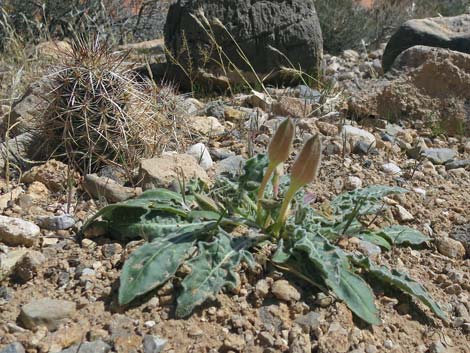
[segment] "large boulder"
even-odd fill
[[[395,120],[405,119],[414,120],[420,120],[430,127],[434,127],[444,130],[451,135],[458,135],[467,134],[470,130],[470,111],[469,107],[470,97],[470,54],[463,53],[446,49],[422,46],[414,46],[400,54],[393,66],[395,76],[391,76],[390,79],[380,79],[363,82],[363,86],[360,90],[350,92],[349,109],[352,114],[358,117],[372,116]]]
[[[461,15],[454,17],[442,17],[410,20],[404,23],[394,34],[389,41],[383,55],[382,63],[384,71],[388,71],[392,66],[394,61],[401,53],[407,49],[417,45],[445,48],[466,53],[470,53],[470,15]]]
[[[219,64],[221,57],[208,33],[213,33],[213,37],[223,50],[222,58],[228,68],[228,59],[242,72],[251,72],[251,66],[258,74],[276,73],[282,66],[300,68],[306,72],[315,73],[320,66],[322,58],[322,38],[320,24],[312,1],[297,0],[179,0],[170,7],[165,28],[165,44],[173,58],[167,57],[171,63],[175,58],[187,69],[219,73],[224,72]],[[239,47],[243,52],[250,64],[240,54]]]

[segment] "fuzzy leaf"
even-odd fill
[[[325,239],[321,236],[305,232],[300,229],[296,230],[304,233],[304,237],[294,245],[294,251],[301,253],[305,253],[314,266],[318,269],[326,284],[355,314],[365,321],[371,324],[379,324],[380,320],[378,311],[374,303],[375,297],[369,285],[360,277],[354,273],[350,266],[348,257],[338,248],[332,245]]]
[[[379,266],[374,264],[367,258],[363,258],[360,260],[355,262],[367,270],[370,274],[378,279],[395,287],[415,297],[428,307],[440,318],[446,322],[448,321],[447,316],[437,303],[432,299],[423,286],[411,278],[406,274],[393,269],[391,270],[385,266]]]
[[[249,183],[261,183],[264,175],[265,168],[267,168],[269,161],[266,155],[260,154],[248,160],[245,165],[244,169],[244,173],[239,180],[242,185]]]
[[[358,238],[376,245],[382,248],[382,249],[391,250],[391,246],[390,242],[383,237],[378,234],[371,232],[365,231],[367,232],[362,232],[361,234],[357,235]]]
[[[189,250],[194,244],[196,239],[190,231],[170,237],[164,238],[157,238],[150,243],[146,243],[134,252],[125,263],[120,277],[119,302],[122,305],[128,304],[137,297],[144,294],[157,287],[163,284],[173,276],[181,264],[186,258]]]
[[[335,215],[340,216],[344,219],[348,216],[353,209],[357,206],[359,202],[363,202],[357,213],[359,215],[373,214],[380,210],[381,204],[381,200],[382,198],[391,194],[404,193],[408,190],[398,187],[394,187],[377,185],[373,185],[362,189],[358,189],[347,193],[342,194],[336,197],[331,201],[330,206],[333,208]]]
[[[398,225],[394,225],[389,227],[384,228],[377,232],[376,234],[388,240],[393,244],[398,245],[419,245],[431,239],[426,237],[419,231],[415,229],[409,227]]]
[[[223,231],[221,229],[218,235],[211,243],[203,242],[199,243],[199,253],[187,263],[191,269],[191,273],[185,277],[181,284],[183,290],[177,301],[176,316],[180,318],[188,316],[195,308],[203,303],[208,299],[216,295],[221,291],[223,287],[233,288],[237,287],[239,283],[239,278],[235,269],[243,259],[253,266],[254,260],[251,254],[246,251],[252,244],[252,240],[245,238],[233,238]]]

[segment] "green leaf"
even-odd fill
[[[314,266],[318,269],[326,284],[355,314],[365,321],[371,324],[379,324],[380,320],[378,311],[374,303],[375,298],[371,289],[368,284],[351,269],[347,255],[338,248],[332,245],[325,239],[321,236],[306,232],[301,229],[296,230],[304,233],[304,236],[294,246],[294,251],[301,253],[305,253]]]
[[[224,287],[233,288],[237,287],[239,283],[239,279],[238,275],[235,271],[236,268],[243,259],[251,265],[255,264],[251,253],[245,251],[253,245],[253,240],[246,238],[233,238],[221,229],[218,235],[211,243],[203,242],[199,243],[199,253],[187,263],[191,269],[191,273],[185,277],[181,284],[183,290],[177,301],[176,316],[180,318],[188,316],[195,308],[220,292]]]
[[[411,278],[406,274],[393,269],[391,270],[385,266],[379,266],[374,264],[367,258],[363,258],[355,263],[366,269],[374,277],[399,289],[413,296],[418,299],[427,306],[440,318],[446,322],[448,321],[447,316],[437,303],[431,298],[423,286]]]
[[[128,304],[137,297],[144,294],[157,287],[163,284],[173,276],[183,261],[186,259],[188,252],[194,244],[196,240],[192,232],[187,232],[170,237],[164,238],[157,238],[150,243],[146,243],[134,252],[125,263],[120,277],[119,302],[122,305]]]
[[[431,240],[426,237],[419,231],[415,229],[409,227],[398,225],[394,225],[389,227],[384,228],[377,232],[376,234],[386,239],[395,245],[419,245],[425,242]]]
[[[357,189],[353,191],[339,195],[332,200],[330,204],[334,211],[335,215],[339,216],[343,219],[347,218],[351,211],[361,202],[363,203],[357,213],[359,215],[374,214],[380,210],[382,198],[391,194],[404,193],[408,190],[398,187],[394,187],[377,185],[373,185],[362,189]]]
[[[389,241],[388,241],[383,237],[373,232],[365,231],[367,232],[363,232],[356,236],[358,237],[358,238],[376,245],[382,248],[382,249],[391,250],[391,245]]]
[[[244,167],[244,174],[238,179],[242,185],[250,183],[261,183],[264,175],[264,172],[267,167],[269,163],[268,157],[263,154],[259,154],[252,158],[247,161]]]

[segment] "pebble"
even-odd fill
[[[110,351],[111,347],[106,343],[101,340],[96,340],[98,341],[89,342],[85,342],[78,344],[72,346],[58,353],[106,353]]]
[[[16,264],[12,270],[12,274],[15,279],[22,283],[25,283],[32,279],[37,273],[42,264],[46,261],[46,257],[41,253],[37,251],[28,251]]]
[[[215,171],[216,175],[222,175],[235,176],[240,175],[243,170],[244,165],[245,167],[246,160],[242,156],[238,156],[230,156],[222,160],[216,164]]]
[[[348,176],[345,183],[344,184],[345,189],[349,191],[362,188],[362,181],[359,177],[353,176]]]
[[[395,207],[396,207],[398,219],[403,222],[408,222],[414,220],[414,217],[410,212],[400,205],[396,205]]]
[[[192,116],[188,121],[188,125],[190,129],[197,132],[202,135],[213,136],[220,135],[225,132],[225,128],[216,117],[212,116]]]
[[[265,279],[262,279],[258,281],[255,287],[255,291],[256,295],[260,298],[262,298],[266,297],[269,293],[269,291],[270,287],[268,283]]]
[[[193,156],[198,162],[201,167],[205,170],[206,170],[210,169],[213,165],[213,161],[208,148],[202,143],[198,143],[189,147],[186,153],[189,155]]]
[[[301,316],[295,320],[296,324],[297,324],[303,329],[305,333],[309,333],[312,332],[320,326],[320,319],[321,315],[315,312],[310,312],[306,314],[302,316]]]
[[[455,169],[464,168],[464,169],[470,166],[470,159],[465,159],[467,160],[456,160],[445,164],[446,171],[447,170],[451,170]]]
[[[0,353],[25,353],[25,350],[23,346],[18,341],[7,346],[0,350]]]
[[[392,175],[401,175],[402,171],[400,167],[393,163],[387,163],[382,165],[382,170],[386,173]]]
[[[465,248],[462,243],[456,240],[446,237],[436,239],[436,243],[438,251],[442,254],[450,258],[457,259],[461,259],[465,256],[466,252]]]
[[[393,343],[394,342],[389,339],[388,339],[386,340],[385,340],[383,345],[384,347],[384,348],[388,349],[392,349],[394,347]]]
[[[29,247],[33,245],[36,241],[40,232],[40,228],[35,224],[18,218],[14,218],[0,215],[0,241],[8,245],[13,246],[17,246],[21,245]]]
[[[19,320],[25,328],[32,330],[36,329],[39,326],[45,326],[48,330],[52,331],[56,330],[63,319],[69,318],[75,314],[76,310],[76,305],[72,302],[64,300],[59,300],[47,298],[42,298],[44,299],[33,300],[22,307],[19,317]]]
[[[299,291],[287,281],[285,280],[279,280],[275,281],[272,287],[272,292],[273,294],[277,299],[290,302],[291,301],[297,301],[299,300],[301,296]]]
[[[143,341],[143,343],[144,353],[158,353],[162,352],[165,347],[166,346],[168,341],[157,336],[149,335],[145,335]]]
[[[36,222],[42,229],[53,230],[64,230],[72,228],[75,224],[75,220],[72,216],[65,214],[57,216],[42,216],[37,218]]]

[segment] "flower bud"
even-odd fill
[[[310,183],[315,180],[318,173],[319,168],[321,161],[321,154],[322,148],[320,139],[318,134],[307,140],[301,151],[294,162],[291,171],[291,177],[292,183],[302,186]]]
[[[292,143],[294,137],[295,127],[291,119],[287,118],[280,124],[273,137],[269,145],[268,150],[268,156],[271,163],[277,164],[285,162],[289,157],[291,151],[291,147]]]

